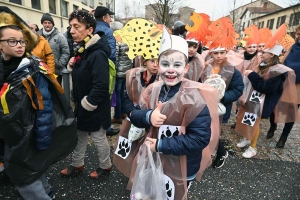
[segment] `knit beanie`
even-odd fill
[[[49,13],[45,13],[45,15],[44,13],[41,19],[41,23],[42,23],[46,20],[50,21],[53,25],[54,27],[55,23],[54,25],[54,20],[53,19]]]

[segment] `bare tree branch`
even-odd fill
[[[178,13],[178,9],[182,6],[183,0],[143,0],[143,2],[147,5],[149,9],[146,10],[146,13],[148,13],[148,17],[157,22],[157,23],[164,24],[168,26],[169,26],[172,20],[172,17],[176,12],[177,14],[177,18],[179,18]]]

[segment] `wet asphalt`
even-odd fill
[[[189,195],[189,200],[229,200],[233,199],[250,200],[258,200],[262,199],[273,200],[295,200],[300,199],[300,163],[293,162],[251,159],[242,159],[235,156],[229,156],[224,166],[220,169],[208,168],[204,174],[201,182],[194,182],[190,188]],[[85,170],[80,174],[76,174],[70,177],[62,177],[59,172],[70,164],[70,156],[50,167],[46,174],[49,182],[55,191],[57,200],[91,200],[95,199],[102,200],[116,200],[129,199],[130,191],[126,190],[126,187],[128,179],[125,177],[114,168],[110,174],[97,179],[92,179],[88,176],[90,172],[97,168],[97,153],[94,146],[89,145],[87,149],[85,161]],[[8,199],[17,200],[22,199],[12,184],[0,184],[0,200]]]

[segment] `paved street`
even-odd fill
[[[230,128],[231,122],[223,127],[223,133],[222,137],[230,150],[232,151],[223,168],[219,169],[208,168],[205,172],[202,181],[197,183],[192,184],[189,194],[189,199],[194,200],[225,200],[229,199],[254,200],[262,199],[273,200],[295,200],[300,199],[300,163],[299,159],[300,155],[300,145],[299,130],[300,126],[295,126],[289,138],[285,149],[279,150],[274,148],[278,139],[282,125],[276,133],[274,139],[266,140],[265,135],[261,133],[258,144],[259,154],[253,159],[245,159],[241,158],[241,151],[233,146],[240,139]],[[88,174],[97,167],[97,161],[96,150],[93,145],[89,145],[87,150],[86,159],[86,167],[83,173],[69,178],[61,177],[59,172],[71,162],[69,157],[51,167],[46,174],[50,183],[54,188],[56,192],[56,199],[75,200],[89,200],[94,199],[105,200],[109,199],[114,200],[128,199],[130,192],[126,190],[127,179],[114,168],[111,174],[96,180],[88,178]],[[0,187],[0,199],[8,199],[17,200],[22,198],[17,196],[17,192],[12,185],[5,185]],[[268,130],[268,122],[263,120],[262,127],[263,132]],[[109,138],[111,145],[117,136]]]

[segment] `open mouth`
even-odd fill
[[[176,75],[167,75],[165,76],[167,81],[169,82],[173,82],[177,77]]]

